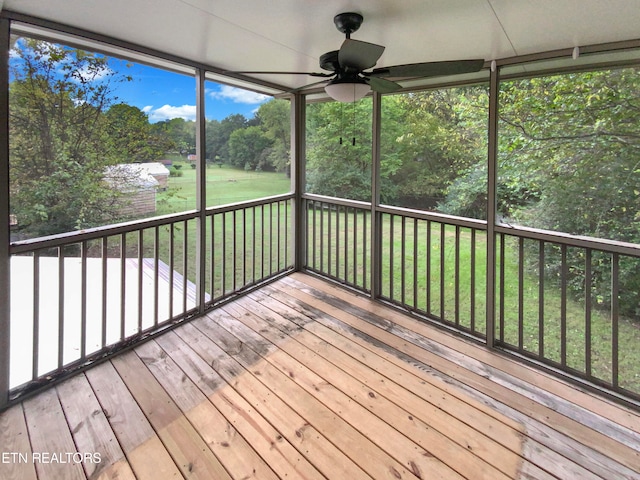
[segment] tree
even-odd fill
[[[290,104],[287,100],[273,99],[260,105],[256,114],[256,118],[260,127],[264,134],[271,142],[266,158],[269,168],[277,171],[289,173],[290,169],[291,131]]]
[[[523,203],[521,208],[509,212],[514,219],[532,226],[571,233],[635,242],[640,242],[640,231],[636,222],[640,217],[640,205],[637,192],[640,181],[640,169],[637,159],[640,152],[640,137],[637,133],[637,126],[640,122],[640,82],[636,68],[550,76],[506,83],[500,95],[504,98],[501,118],[500,168],[504,184],[518,182],[539,193],[536,203]],[[570,194],[573,201],[565,201]]]
[[[166,151],[173,149],[180,155],[186,157],[190,154],[195,153],[196,141],[196,135],[195,122],[186,120],[179,117],[158,122],[151,125],[151,134],[156,136],[156,138],[164,140],[166,146],[170,146]]]
[[[506,213],[512,221],[533,227],[589,236],[640,243],[640,138],[637,131],[640,124],[640,79],[636,67],[548,76],[503,83],[501,93],[499,168],[501,184],[515,191],[511,186],[520,185],[519,195]],[[640,309],[637,294],[640,283],[640,273],[635,262],[620,262],[620,310],[627,315],[637,316]],[[577,295],[584,295],[584,259],[579,251],[569,250],[568,257],[574,267],[570,272],[569,285]],[[597,259],[594,254],[592,270],[592,285],[609,285],[611,267],[608,260]],[[547,255],[545,270],[556,276],[561,268],[560,253]],[[610,305],[609,287],[593,291],[594,297],[604,306]]]
[[[394,153],[398,158],[397,166],[390,176],[390,180],[397,186],[397,203],[402,206],[448,210],[441,204],[446,198],[449,187],[460,178],[469,175],[477,178],[476,170],[486,164],[486,118],[488,110],[486,86],[440,89],[394,96],[394,100],[399,110],[397,114],[402,129],[395,141],[384,147],[386,152]],[[468,214],[476,210],[470,206],[459,205]],[[486,182],[479,190],[486,196]],[[480,202],[470,199],[472,206]],[[464,213],[450,211],[457,214]]]
[[[269,169],[267,158],[272,141],[265,135],[259,127],[255,126],[250,126],[242,129],[235,130],[230,136],[228,147],[229,152],[228,157],[231,165],[249,170],[260,170]]]
[[[109,107],[104,116],[106,136],[105,148],[107,148],[117,163],[144,162],[154,161],[176,145],[166,136],[154,135],[146,114],[136,107],[120,103]]]
[[[345,104],[337,102],[330,102],[307,105],[307,190],[312,193],[365,201],[371,200],[371,127],[372,103],[369,97],[351,104]]]
[[[10,63],[10,170],[11,210],[16,214],[25,235],[44,235],[92,226],[116,217],[118,192],[105,187],[103,180],[104,171],[111,158],[104,154],[105,126],[103,113],[113,101],[112,90],[115,83],[131,80],[111,70],[106,57],[37,40],[22,38],[15,41]]]
[[[206,129],[206,150],[208,158],[212,161],[217,159],[224,163],[229,163],[229,148],[228,144],[231,134],[235,131],[247,127],[247,119],[241,114],[233,114],[228,116],[221,121],[213,120],[207,122]]]

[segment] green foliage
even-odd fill
[[[482,182],[474,183],[478,177],[475,172],[486,163],[486,122],[488,102],[486,86],[453,88],[385,97],[383,105],[383,131],[385,135],[382,142],[383,173],[387,169],[392,184],[396,185],[396,196],[391,203],[402,206],[435,209],[443,202],[451,185],[458,181],[457,189],[464,184],[473,185],[477,193],[472,197],[465,197],[466,204],[460,204],[462,198],[457,199],[458,204],[455,209],[450,199],[448,208],[454,208],[456,214],[484,215],[479,205],[486,194],[486,181],[482,192]],[[472,176],[465,181],[457,180],[466,175]],[[394,136],[390,138],[387,129],[394,131]]]
[[[636,68],[548,76],[502,83],[501,94],[499,162],[501,186],[516,194],[517,199],[504,207],[503,214],[515,222],[538,228],[636,243],[640,243],[640,167],[638,161],[640,141],[637,131],[640,122],[640,79]],[[620,268],[620,309],[625,315],[636,316],[640,315],[640,305],[637,292],[640,285],[640,269],[626,264]],[[608,255],[603,258],[595,256],[592,261],[593,296],[601,306],[608,307],[611,302],[609,285],[611,261]],[[571,266],[567,283],[576,296],[584,295],[585,258],[582,251],[569,250],[566,255]],[[561,266],[560,254],[546,258],[546,270],[558,279]]]
[[[150,132],[160,141],[165,152],[170,151],[176,151],[181,157],[186,158],[187,155],[195,153],[196,140],[195,131],[195,122],[185,120],[182,118],[172,118],[172,119],[159,122],[152,124],[149,128]]]
[[[181,177],[185,174],[184,173],[180,168],[176,168],[176,166],[173,166],[169,168],[169,171],[170,177]]]
[[[352,104],[333,102],[311,104],[307,106],[307,192],[366,201],[371,199],[371,123],[372,101],[366,98]]]
[[[254,118],[249,121],[243,115],[237,114],[230,115],[221,121],[215,120],[208,121],[206,127],[206,150],[208,162],[224,163],[249,170],[259,170],[285,172],[290,169],[290,150],[291,146],[290,135],[290,103],[285,100],[272,99],[260,105]]]
[[[269,150],[266,154],[266,165],[269,166],[262,169],[272,169],[279,172],[288,172],[290,168],[291,133],[290,104],[288,101],[275,99],[262,104],[259,108],[256,114],[256,119],[265,137],[270,140]]]
[[[473,166],[453,181],[447,190],[447,194],[444,200],[437,205],[437,209],[442,212],[452,215],[462,216],[480,219],[486,219],[487,203],[487,171],[486,164],[481,164]]]
[[[115,163],[146,162],[154,161],[161,157],[164,153],[174,147],[175,143],[166,135],[159,135],[153,131],[156,127],[152,126],[149,122],[146,114],[136,107],[120,103],[110,107],[104,115],[105,131],[106,137],[103,145],[106,151],[112,155]]]
[[[254,126],[236,130],[230,135],[228,148],[229,152],[229,164],[238,167],[242,167],[246,170],[270,170],[272,166],[268,162],[268,156],[272,142],[264,133],[260,127]]]
[[[103,180],[104,169],[116,155],[104,150],[106,133],[104,113],[112,101],[110,93],[113,83],[128,81],[128,77],[117,74],[108,68],[106,57],[37,40],[18,39],[12,51],[10,95],[11,203],[12,212],[17,215],[24,235],[46,235],[94,225],[101,221],[108,221],[116,217],[116,205],[119,192],[105,187]]]

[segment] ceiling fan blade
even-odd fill
[[[371,77],[364,80],[371,86],[372,90],[381,93],[392,93],[402,88],[400,84],[381,78]]]
[[[405,77],[426,77],[450,75],[476,72],[480,70],[484,64],[484,60],[480,59],[472,60],[445,61],[420,63],[400,65],[378,68],[367,74],[372,77],[392,77],[396,78]]]
[[[374,66],[384,51],[385,47],[371,43],[350,39],[346,39],[343,43],[338,54],[338,59],[339,63],[342,68],[354,70],[359,72],[363,70]]]
[[[302,72],[278,71],[225,71],[222,73],[245,74],[251,75],[249,74],[263,75],[267,74],[288,75],[307,75],[315,77],[321,77],[325,78],[332,77],[335,73]]]

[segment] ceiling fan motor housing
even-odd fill
[[[363,15],[353,12],[347,12],[345,13],[340,13],[334,17],[334,23],[337,29],[341,32],[347,35],[347,38],[350,38],[350,34],[358,30],[361,25],[363,21]]]

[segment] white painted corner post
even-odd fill
[[[9,20],[5,18],[0,18],[0,222],[2,222],[0,230],[0,412],[9,404],[10,344],[10,272],[9,189],[9,111],[8,102],[9,98],[8,81],[9,35]]]

